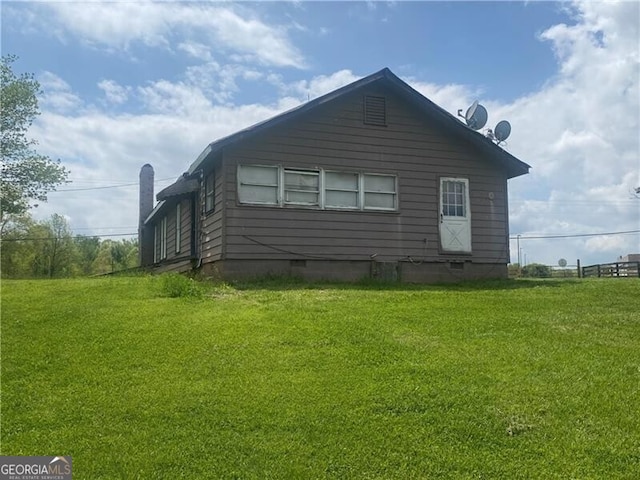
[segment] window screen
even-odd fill
[[[396,181],[396,177],[388,175],[376,175],[364,174],[364,207],[374,209],[397,209]]]
[[[325,172],[325,206],[332,208],[359,208],[359,176],[357,173],[337,172]]]
[[[279,170],[277,166],[246,166],[240,165],[238,168],[238,197],[240,203],[278,204],[278,174]]]
[[[206,176],[205,181],[205,211],[208,212],[214,210],[215,186],[215,176],[213,171]]]
[[[319,205],[319,171],[284,170],[284,201],[289,204],[308,205]]]

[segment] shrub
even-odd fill
[[[201,297],[203,294],[203,288],[201,284],[195,280],[186,276],[176,273],[168,273],[160,275],[160,281],[161,291],[163,295],[171,298],[184,297]]]
[[[545,278],[551,277],[551,270],[548,266],[541,264],[533,263],[523,267],[522,272],[522,276],[526,277]]]

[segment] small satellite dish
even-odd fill
[[[511,132],[511,126],[509,122],[505,120],[501,120],[496,126],[493,132],[494,137],[499,143],[507,139]]]
[[[470,106],[465,115],[465,119],[468,126],[474,130],[478,130],[484,127],[487,121],[488,117],[487,111],[484,106],[480,105],[478,101],[474,101],[474,103]]]
[[[566,267],[567,263],[567,260],[563,258],[560,258],[558,261],[558,265],[563,268]]]
[[[478,105],[478,101],[476,99],[468,109],[465,115],[465,119],[468,121],[474,114],[476,110]]]

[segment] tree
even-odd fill
[[[84,275],[89,275],[93,273],[93,264],[98,256],[100,249],[100,239],[96,237],[77,236],[73,239],[76,247],[76,262],[79,272]]]
[[[111,273],[130,268],[136,267],[138,263],[138,245],[136,240],[131,240],[123,239],[118,241],[107,239],[100,243],[100,250],[93,264],[93,269],[94,273]]]
[[[33,147],[38,143],[34,140],[27,137],[28,129],[39,112],[37,95],[41,93],[39,84],[32,74],[24,73],[17,77],[11,67],[17,57],[10,55],[2,57],[0,81],[2,109],[0,117],[0,147],[2,158],[0,196],[0,221],[4,227],[7,215],[21,215],[27,212],[32,201],[47,201],[47,193],[66,181],[69,172],[60,163],[36,152]]]
[[[70,228],[66,219],[62,216],[58,214],[53,214],[50,220],[37,225],[40,230],[34,237],[37,242],[37,254],[33,266],[33,272],[35,276],[62,277],[72,276],[75,272],[73,259],[77,256]]]
[[[14,216],[11,222],[7,222],[2,233],[2,242],[0,260],[2,278],[26,278],[32,276],[32,267],[36,254],[35,248],[36,244],[29,239],[35,228],[36,224],[28,214],[20,216]]]

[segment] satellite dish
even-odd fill
[[[558,261],[558,265],[563,268],[566,267],[567,263],[567,260],[563,258],[560,258]]]
[[[493,134],[498,143],[503,141],[507,139],[511,132],[511,126],[509,122],[505,120],[501,120],[496,126],[494,130]]]
[[[488,117],[487,111],[484,106],[480,105],[476,100],[468,109],[465,115],[465,119],[468,126],[474,130],[478,130],[484,127],[487,121]]]
[[[478,101],[476,99],[468,109],[465,115],[465,119],[468,121],[474,114],[476,110],[478,105]]]

